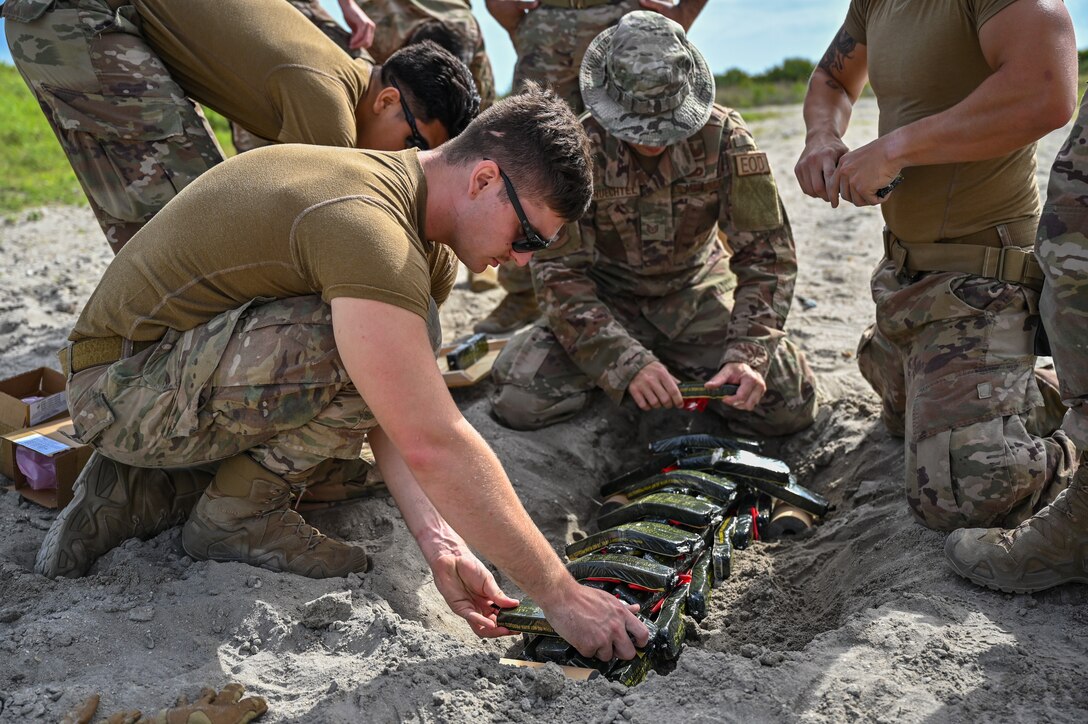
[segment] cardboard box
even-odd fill
[[[0,435],[5,435],[11,432],[38,425],[50,420],[68,416],[65,388],[66,378],[58,371],[48,368],[42,367],[0,381]],[[24,403],[22,399],[36,396],[43,398],[30,403]]]
[[[70,417],[4,435],[0,439],[0,472],[14,482],[12,489],[27,499],[49,508],[62,508],[73,498],[72,490],[74,482],[88,461],[94,448],[76,441]],[[58,486],[54,489],[33,490],[16,464],[15,451],[20,446],[31,447],[38,450],[44,450],[53,463]]]

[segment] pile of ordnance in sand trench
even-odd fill
[[[524,659],[534,662],[553,662],[568,668],[567,673],[585,678],[597,675],[632,686],[642,681],[651,669],[666,672],[680,655],[686,633],[685,614],[698,622],[706,618],[711,590],[724,584],[730,576],[734,551],[746,549],[752,542],[799,533],[830,510],[829,500],[799,485],[786,462],[759,454],[760,443],[705,435],[684,435],[650,443],[651,461],[603,485],[600,494],[606,501],[598,513],[598,532],[567,546],[568,570],[584,585],[596,587],[639,607],[639,616],[651,632],[649,643],[631,660],[599,661],[582,655],[556,634],[539,607],[529,600],[499,613],[498,624],[525,635]]]

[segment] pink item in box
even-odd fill
[[[35,490],[56,489],[57,483],[55,465],[52,456],[43,454],[35,450],[18,445],[15,450],[15,461],[18,468],[26,478],[28,485]]]

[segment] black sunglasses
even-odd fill
[[[411,132],[409,140],[409,147],[413,147],[423,150],[430,150],[429,142],[422,136],[418,129],[414,116],[406,103],[404,94],[394,78],[390,75],[389,80],[390,85],[398,91],[399,98],[406,120]]]
[[[544,250],[557,239],[559,234],[549,239],[544,237],[535,230],[529,222],[524,212],[512,183],[505,173],[499,168],[500,176],[504,182],[508,197],[517,215],[523,230],[524,237],[512,242],[512,251],[520,253],[528,253]]]

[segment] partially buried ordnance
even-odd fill
[[[572,561],[597,551],[620,552],[639,551],[669,558],[676,558],[693,553],[703,545],[703,539],[700,535],[661,523],[644,521],[619,524],[566,546],[566,556]]]
[[[752,443],[704,435],[687,435],[651,443],[651,451],[660,454],[651,463],[602,485],[601,496],[624,495],[630,501],[598,517],[599,532],[567,546],[568,569],[579,582],[605,591],[626,603],[636,604],[651,633],[650,643],[630,663],[616,660],[604,663],[585,658],[557,636],[539,608],[527,601],[498,615],[498,624],[527,634],[526,658],[598,670],[610,679],[634,686],[651,669],[679,657],[685,635],[684,616],[699,620],[708,615],[712,589],[720,586],[732,574],[734,553],[798,520],[790,516],[822,515],[831,508],[827,499],[797,484],[786,463],[754,452]]]

